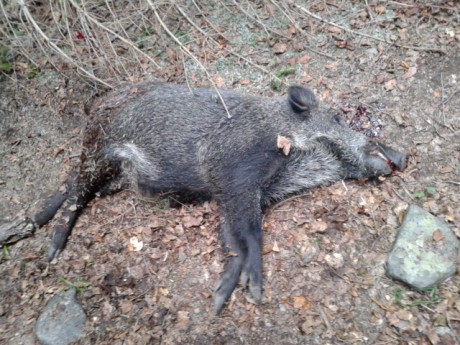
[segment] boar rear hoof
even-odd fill
[[[235,288],[238,282],[241,272],[243,266],[243,262],[244,258],[242,253],[239,254],[241,255],[230,258],[227,262],[227,266],[221,278],[214,291],[214,305],[216,314],[219,315],[225,303],[231,295]]]
[[[240,283],[244,288],[248,288],[251,295],[255,302],[258,304],[262,301],[262,285],[261,272],[255,271],[250,273],[248,268],[244,267],[246,268],[242,271],[240,279]]]
[[[61,252],[64,248],[69,234],[69,231],[68,226],[64,225],[59,225],[55,227],[53,235],[52,242],[48,250],[48,257],[50,261],[57,258]]]
[[[244,265],[242,255],[241,256],[233,257],[227,262],[227,267],[215,289],[214,294],[214,305],[216,314],[219,315],[223,308],[225,303],[233,292],[238,282],[245,288],[248,288],[252,297],[257,304],[261,302],[262,296],[262,276],[261,267],[257,265],[249,265],[250,259]]]

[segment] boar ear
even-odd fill
[[[294,112],[298,113],[305,112],[309,112],[313,109],[317,107],[317,102],[315,97],[312,91],[303,87],[299,86],[291,86],[288,90],[288,96],[289,102]]]

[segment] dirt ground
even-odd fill
[[[311,44],[334,59],[312,52],[295,34],[274,44],[267,42],[251,45],[250,54],[272,71],[288,66],[295,67],[295,73],[289,76],[289,82],[303,84],[313,89],[323,103],[338,111],[354,127],[410,154],[409,166],[405,171],[378,183],[347,181],[316,189],[272,207],[264,217],[264,296],[262,305],[253,305],[247,292],[238,287],[219,318],[213,314],[212,290],[223,268],[224,256],[220,249],[218,212],[215,202],[171,208],[169,198],[146,199],[129,190],[93,201],[79,219],[65,250],[56,264],[49,264],[46,255],[52,223],[37,230],[34,236],[4,248],[0,264],[0,344],[38,344],[34,334],[36,320],[49,299],[59,291],[77,286],[79,300],[88,317],[85,335],[78,344],[451,344],[460,343],[460,279],[458,274],[429,292],[417,292],[385,276],[385,263],[405,206],[414,203],[444,219],[459,237],[460,211],[460,5],[453,1],[435,2],[436,6],[400,6],[390,1],[383,10],[373,6],[373,17],[337,1],[337,6],[325,5],[319,14],[348,27],[357,28],[371,36],[385,29],[402,48],[348,32],[337,32],[331,25],[313,21],[310,25]],[[30,80],[21,74],[12,74],[0,80],[0,219],[11,219],[18,215],[32,215],[39,210],[44,198],[59,187],[77,161],[85,118],[83,108],[98,92],[80,79],[56,72],[49,67]],[[209,63],[208,70],[224,86],[255,94],[274,95],[267,75],[229,56]],[[242,21],[233,46],[245,52],[246,29],[256,35],[253,27]],[[185,67],[185,73],[199,85],[206,82],[192,67]],[[444,326],[457,336],[446,342],[439,333]],[[143,248],[136,252],[129,243],[133,236],[143,243]],[[168,81],[185,82],[185,74],[179,74]],[[414,47],[441,47],[443,52]],[[427,187],[434,187],[435,193],[426,193]]]

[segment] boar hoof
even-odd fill
[[[48,257],[50,261],[57,258],[63,249],[65,245],[67,238],[69,234],[68,226],[64,225],[59,225],[55,227],[51,245],[50,246],[48,250]]]
[[[243,261],[241,256],[237,256],[229,259],[227,263],[227,267],[221,277],[221,278],[214,291],[214,299],[215,311],[217,315],[219,315],[225,303],[230,296],[234,290],[238,282],[243,265]]]

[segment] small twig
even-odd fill
[[[439,105],[446,104],[453,98],[453,96],[457,94],[460,90],[458,90],[454,91],[446,100],[441,101]]]
[[[109,32],[112,35],[116,37],[136,51],[140,54],[142,55],[155,65],[158,68],[160,68],[158,64],[147,54],[134,45],[131,41],[121,36],[112,30],[95,19],[85,10],[80,7],[76,4],[74,0],[70,0],[70,2],[77,10],[82,12],[90,21],[105,31]],[[152,0],[148,0],[150,4],[151,1]],[[22,1],[24,0],[19,0]]]
[[[184,58],[184,54],[182,53],[181,55],[182,59],[184,74],[186,82],[187,85],[189,90],[193,93],[193,88],[190,84],[188,78],[186,70],[185,60]]]
[[[460,185],[460,182],[456,181],[444,181],[447,183],[458,185]]]
[[[441,100],[443,101],[445,97],[444,98],[445,93],[444,84],[443,72],[441,70]],[[443,120],[444,125],[446,126],[446,121],[444,109],[444,102],[441,102],[441,113]]]
[[[325,312],[323,307],[320,306],[319,308],[320,314],[321,317],[324,323],[325,323],[328,330],[331,330],[331,326],[327,316]]]
[[[406,49],[410,49],[420,51],[425,51],[438,52],[443,54],[447,54],[443,49],[434,47],[424,47],[406,46],[377,37],[356,31],[326,20],[319,16],[309,11],[305,8],[291,1],[291,4],[295,6],[299,9],[306,14],[319,21],[338,28],[353,35],[357,35],[361,36],[382,42],[387,44]]]
[[[41,29],[36,22],[32,16],[27,6],[25,5],[24,0],[17,0],[19,4],[24,15],[27,19],[32,25],[36,31],[46,42],[50,47],[62,56],[66,60],[80,71],[92,79],[110,88],[114,88],[112,85],[104,81],[80,66],[54,43],[51,40]]]
[[[373,19],[374,21],[374,18],[371,8],[369,7],[368,0],[365,0],[365,5],[367,9],[367,11],[372,21]]]
[[[268,75],[272,78],[275,79],[281,83],[286,84],[283,80],[275,75],[265,68],[253,62],[249,59],[237,53],[233,50],[226,47],[225,46],[225,51],[251,65],[260,70]],[[199,12],[200,15],[202,16],[215,32],[220,34],[225,40],[229,41],[229,39],[225,37],[226,36],[221,33],[220,33],[210,20],[203,14],[198,6],[195,1],[196,0],[192,0],[192,1]],[[211,38],[211,40],[217,44],[218,44],[215,40]]]
[[[387,1],[388,4],[391,4],[399,6],[408,7],[415,7],[420,5],[418,4],[407,4],[403,2],[399,1]],[[446,6],[441,6],[429,4],[425,4],[425,6],[432,8],[436,8],[449,10],[456,11],[457,9],[458,8]]]
[[[401,181],[400,185],[408,196],[413,202],[414,199],[410,193],[407,189],[402,182],[403,182],[402,176],[396,175],[397,176],[401,179]],[[404,201],[405,200],[393,187],[393,192],[402,200]]]
[[[163,21],[159,15],[157,9],[154,5],[152,0],[147,0],[149,4],[152,9],[155,16],[158,21],[163,29],[165,30],[169,37],[173,39],[185,53],[195,61],[205,73],[213,88],[216,92],[227,114],[228,118],[232,117],[223,99],[221,94],[206,68],[202,64],[180,41],[169,29]]]

